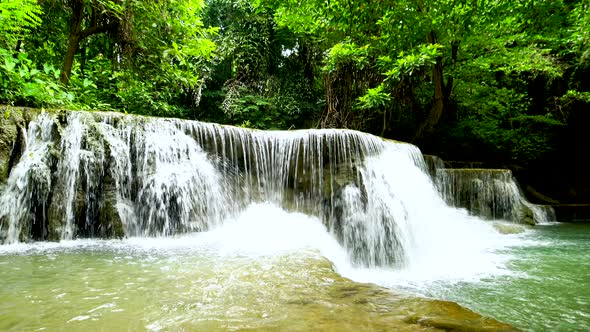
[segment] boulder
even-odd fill
[[[531,208],[525,204],[523,203],[522,203],[518,205],[517,210],[518,220],[522,223],[535,226],[537,222],[536,222],[534,214]]]

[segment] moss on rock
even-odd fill
[[[526,205],[527,204],[521,203],[518,207],[518,218],[520,222],[529,225],[536,225],[534,214],[531,208]]]
[[[26,126],[22,110],[17,108],[5,107],[0,107],[0,180],[0,184],[5,183],[9,173],[10,173],[11,161],[11,155],[14,151],[14,147],[18,144],[19,128]]]

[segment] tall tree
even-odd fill
[[[75,56],[79,48],[81,42],[92,35],[109,32],[113,33],[117,31],[122,17],[123,11],[120,0],[113,1],[111,0],[68,0],[68,8],[71,13],[67,46],[60,75],[60,82],[65,85],[69,83]]]

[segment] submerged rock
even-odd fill
[[[355,282],[336,273],[328,259],[306,250],[283,255],[257,257],[216,255],[192,248],[158,250],[158,245],[146,251],[125,241],[97,242],[88,241],[77,249],[70,245],[40,252],[33,250],[25,255],[1,256],[12,268],[0,270],[0,278],[4,283],[2,300],[12,305],[9,315],[0,321],[0,330],[17,330],[33,331],[41,329],[57,331],[66,329],[80,331],[159,330],[167,331],[400,331],[517,331],[514,327],[476,313],[455,303],[419,297],[409,293],[388,289],[372,284]],[[22,289],[23,279],[31,278],[31,267],[35,269],[34,277],[43,281],[43,287]],[[37,301],[21,300],[28,294],[32,294]],[[34,314],[42,315],[44,319],[26,319]],[[89,292],[100,287],[100,292]]]
[[[524,226],[519,224],[504,222],[498,221],[494,221],[493,225],[496,230],[502,234],[517,234],[522,233],[526,230]]]
[[[437,300],[423,300],[413,299],[408,301],[410,306],[415,312],[410,315],[405,321],[408,323],[413,324],[417,327],[430,328],[443,331],[498,332],[504,332],[519,331],[519,330],[507,324],[498,321],[494,319],[482,316],[453,302]]]

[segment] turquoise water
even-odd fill
[[[251,227],[172,238],[113,240],[107,241],[85,240],[3,246],[0,251],[0,331],[14,331],[163,330],[215,331],[238,330],[346,331],[373,330],[421,331],[452,326],[470,329],[486,328],[496,330],[503,325],[484,319],[448,302],[434,301],[405,292],[409,291],[433,298],[456,302],[476,312],[528,331],[590,331],[590,224],[558,224],[539,226],[515,237],[514,244],[500,248],[496,254],[505,258],[502,274],[496,271],[481,278],[429,280],[389,291],[376,285],[359,283],[342,277],[322,252],[312,248],[324,246],[332,239],[328,233],[310,241],[310,235],[320,233],[313,224],[307,225],[297,218],[292,228],[280,227],[269,236],[258,231],[270,227]],[[372,274],[396,278],[397,272],[367,271]]]
[[[460,303],[478,312],[512,324],[524,330],[535,331],[590,331],[590,224],[557,224],[541,225],[525,235],[523,245],[506,249],[506,253],[512,257],[507,266],[512,273],[502,276],[487,278],[477,282],[461,282],[453,284],[436,284],[423,293],[432,297],[443,298]]]
[[[331,263],[314,250],[301,249],[259,257],[240,254],[222,254],[218,251],[192,244],[202,242],[199,234],[181,239],[134,239],[122,241],[76,241],[58,244],[43,244],[25,245],[23,250],[0,254],[0,331],[307,331],[436,331],[436,327],[459,327],[467,331],[477,330],[512,331],[505,325],[483,317],[450,302],[433,300],[393,291],[370,284],[357,283],[342,277],[333,271]]]

